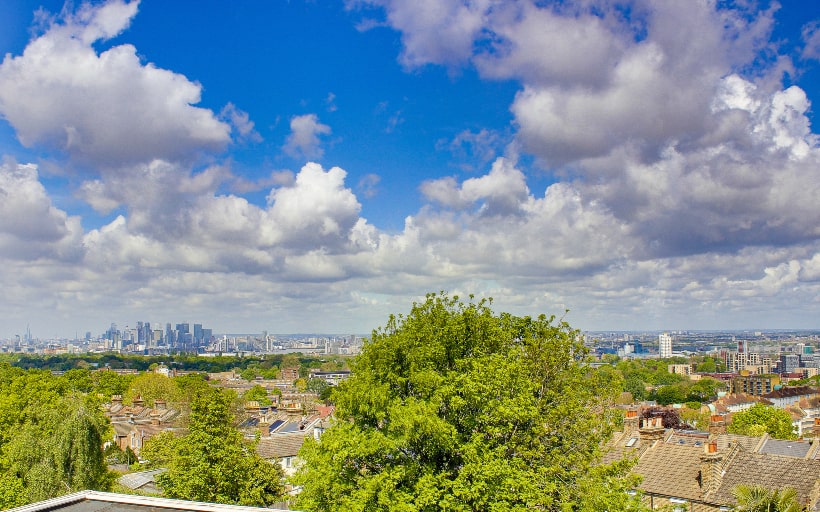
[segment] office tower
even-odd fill
[[[779,373],[793,373],[798,371],[800,367],[800,356],[796,354],[781,354],[778,366]]]

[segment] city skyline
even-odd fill
[[[64,4],[58,0],[12,0],[0,8],[0,254],[0,338],[21,334],[28,324],[43,338],[75,336],[117,318],[198,318],[218,332],[370,332],[433,292],[494,298],[493,309],[521,315],[553,314],[584,331],[673,330],[812,329],[820,327],[820,153],[816,113],[820,91],[820,4],[800,2],[536,2],[362,0],[175,4],[115,1]]]

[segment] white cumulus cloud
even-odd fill
[[[117,35],[128,26],[137,11],[138,3],[113,0],[98,6],[83,5],[78,12],[50,25],[44,33],[30,42],[20,56],[7,55],[0,66],[0,113],[14,128],[20,141],[27,146],[43,146],[62,151],[76,159],[103,169],[160,159],[175,160],[192,158],[201,150],[218,150],[230,141],[230,125],[220,122],[210,110],[194,106],[201,100],[201,86],[176,73],[141,62],[133,45],[122,44],[98,53],[92,44]]]
[[[290,126],[291,132],[288,136],[283,149],[286,153],[295,158],[320,159],[324,152],[321,146],[320,135],[331,135],[331,128],[327,125],[320,123],[317,114],[306,114],[299,116],[294,116],[290,121]]]

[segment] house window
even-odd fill
[[[672,506],[672,512],[687,512],[687,501],[683,499],[675,498],[670,498],[670,502]]]

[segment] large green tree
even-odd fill
[[[67,396],[53,403],[50,408],[31,412],[31,417],[17,428],[10,440],[3,448],[2,466],[6,467],[3,485],[6,489],[3,505],[17,505],[45,499],[80,490],[109,490],[113,482],[113,478],[105,463],[102,448],[103,438],[108,426],[107,421],[93,403],[86,401],[83,397]]]
[[[586,353],[578,333],[562,322],[542,316],[534,318],[492,313],[489,301],[464,303],[444,294],[430,294],[424,302],[415,304],[408,315],[391,316],[386,326],[376,331],[352,366],[353,375],[334,390],[338,423],[325,432],[319,442],[307,441],[300,454],[305,459],[293,482],[304,487],[297,499],[297,508],[314,511],[427,510],[632,510],[641,505],[626,491],[636,483],[626,476],[629,464],[599,465],[600,444],[611,432],[613,419],[607,411],[620,388],[583,365]]]
[[[726,429],[731,433],[744,435],[759,436],[768,433],[771,437],[788,440],[797,438],[789,413],[783,409],[765,405],[759,403],[744,411],[732,414],[732,420]]]
[[[148,446],[148,452],[163,457],[167,471],[156,478],[166,496],[180,499],[252,506],[268,506],[281,499],[283,492],[282,472],[278,464],[268,462],[258,455],[252,442],[246,442],[240,432],[234,427],[231,406],[233,399],[228,392],[216,389],[203,389],[192,402],[187,435],[174,439],[167,435],[162,437],[166,449],[155,449]]]

